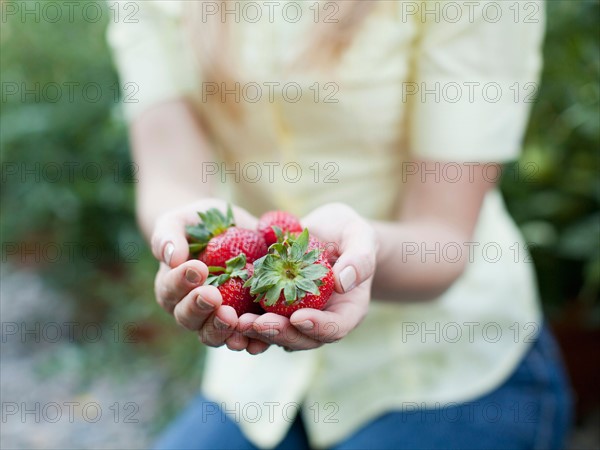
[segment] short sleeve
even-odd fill
[[[197,85],[198,70],[195,66],[190,47],[186,41],[182,21],[182,2],[174,1],[143,0],[134,2],[128,1],[110,1],[109,6],[113,12],[107,33],[108,42],[113,52],[113,58],[119,74],[120,84],[123,90],[123,104],[126,116],[129,121],[154,104],[187,96]]]
[[[531,105],[535,100],[542,60],[541,53],[545,20],[543,2],[460,2],[429,0],[421,3],[419,12],[420,36],[415,46],[414,63],[414,82],[407,83],[406,93],[410,103],[409,138],[412,155],[423,158],[443,160],[485,162],[503,162],[515,159],[519,155]]]

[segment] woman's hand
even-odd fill
[[[323,311],[307,308],[296,311],[289,319],[276,314],[268,313],[262,315],[244,314],[239,318],[238,329],[244,336],[256,340],[248,345],[249,353],[257,353],[266,349],[266,345],[276,344],[290,350],[306,350],[340,340],[356,327],[367,314],[371,293],[378,244],[375,232],[371,225],[351,208],[343,204],[336,203],[324,205],[302,219],[302,225],[323,242],[327,244],[327,249],[335,263],[333,269],[335,280],[335,291]]]
[[[192,225],[198,222],[197,212],[215,208],[226,211],[226,203],[220,200],[208,199],[188,205],[165,214],[157,220],[151,240],[153,254],[160,262],[160,267],[155,280],[155,291],[157,300],[161,307],[174,316],[177,322],[186,329],[197,332],[201,341],[206,345],[216,347],[226,344],[231,350],[244,350],[252,341],[237,331],[238,318],[234,308],[222,304],[222,296],[215,286],[202,286],[208,275],[207,265],[198,260],[188,260],[189,254],[185,230],[185,225]],[[255,230],[257,219],[244,210],[238,207],[233,208],[236,225]],[[252,343],[251,351],[258,351],[267,347],[263,342]]]

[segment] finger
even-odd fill
[[[270,345],[266,343],[256,339],[249,339],[249,343],[246,349],[249,354],[256,355],[260,354],[266,351],[270,346]]]
[[[221,347],[225,342],[233,333],[237,324],[238,319],[235,310],[230,306],[222,306],[217,309],[214,315],[206,321],[204,325],[199,331],[200,340],[207,345],[213,347]]]
[[[352,298],[335,301],[330,303],[326,310],[321,311],[314,309],[302,309],[297,311],[291,316],[290,321],[291,325],[310,338],[323,343],[328,343],[335,342],[343,338],[363,320],[368,310],[368,293],[361,293],[361,295],[352,295]],[[364,285],[353,291],[353,294],[371,288]],[[343,298],[338,294],[334,294],[338,299]]]
[[[156,259],[163,262],[170,267],[176,267],[184,262],[189,258],[188,243],[186,237],[185,227],[189,220],[183,212],[176,212],[162,216],[156,223],[151,240],[151,244],[152,252]]]
[[[340,244],[340,255],[333,267],[335,282],[335,290],[340,293],[347,293],[374,275],[375,270],[376,252],[376,236],[374,230],[366,223],[358,222],[353,226],[345,229]]]
[[[170,313],[172,313],[175,305],[189,293],[193,289],[203,284],[208,275],[208,269],[205,264],[197,260],[190,260],[171,270],[166,264],[161,264],[161,266],[155,280],[155,289],[157,300],[162,307]]]
[[[213,286],[201,286],[194,289],[179,302],[176,305],[173,311],[173,314],[177,322],[183,327],[192,331],[198,331],[215,311],[221,306],[222,298],[218,289]]]
[[[234,330],[230,337],[224,341],[229,350],[238,351],[245,350],[249,343],[249,339],[238,331]]]
[[[261,316],[256,314],[250,313],[245,313],[240,316],[238,320],[237,329],[240,332],[244,334],[250,333],[254,333],[254,336],[249,336],[254,338],[256,334],[252,327],[253,323]]]
[[[298,329],[291,325],[289,319],[279,315],[267,313],[256,320],[252,326],[255,332],[259,334],[259,339],[265,342],[296,350],[306,350],[319,347],[321,343],[301,333]]]

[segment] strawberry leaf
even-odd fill
[[[293,281],[289,280],[286,284],[284,290],[284,294],[286,301],[286,303],[290,304],[297,300],[297,290],[296,286]]]
[[[302,258],[304,253],[301,246],[298,242],[294,242],[291,247],[289,253],[290,259],[294,260],[294,261],[298,260]]]
[[[314,281],[312,281],[302,277],[297,277],[295,280],[295,284],[297,288],[303,291],[311,293],[315,295],[319,295],[319,291],[317,286]]]
[[[282,241],[283,239],[283,232],[281,228],[275,225],[273,225],[272,228],[277,238],[277,241]]]
[[[308,265],[313,263],[317,261],[320,255],[320,251],[316,249],[314,249],[302,256],[302,262]]]
[[[307,228],[305,228],[301,234],[295,239],[294,244],[298,245],[299,247],[300,255],[304,255],[306,252],[308,248],[309,240],[309,233]]]
[[[232,209],[232,207],[230,203],[228,203],[227,208],[227,213],[226,222],[231,226],[235,225]]]
[[[309,280],[319,280],[327,274],[329,270],[328,268],[319,264],[313,264],[300,270],[300,274],[305,278]]]
[[[230,279],[230,275],[226,273],[225,274],[217,275],[210,275],[207,279],[205,284],[207,285],[220,286],[226,282]]]
[[[265,294],[266,302],[265,302],[267,306],[271,306],[275,304],[278,299],[279,299],[282,288],[279,283],[278,284],[270,288]]]
[[[246,258],[245,254],[241,253],[239,255],[230,259],[226,261],[226,265],[227,269],[231,272],[237,270],[244,269],[246,265]]]
[[[195,254],[200,252],[205,249],[207,245],[205,244],[196,243],[192,244],[188,244],[190,245],[188,246],[190,254]]]

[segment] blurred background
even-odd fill
[[[31,2],[2,2],[0,61],[2,86],[0,145],[2,158],[1,222],[2,244],[1,296],[2,332],[1,374],[2,415],[1,448],[50,448],[61,447],[144,448],[198,386],[202,367],[201,348],[193,334],[184,332],[154,303],[152,287],[156,265],[135,225],[133,195],[137,175],[129,158],[127,136],[120,105],[120,87],[105,40],[105,27],[116,12],[100,2],[91,2],[85,13],[65,14],[57,20],[21,20],[21,14],[7,15],[7,4],[35,5]],[[501,186],[509,207],[531,247],[544,309],[559,339],[577,397],[577,428],[570,444],[574,448],[600,448],[600,437],[595,427],[600,419],[600,373],[597,353],[600,342],[600,103],[600,5],[598,1],[548,1],[548,27],[545,48],[545,68],[520,162],[506,167]],[[26,420],[16,420],[27,407]],[[66,420],[70,407],[74,420]],[[532,176],[516,176],[524,170]],[[55,17],[48,8],[46,19]]]

